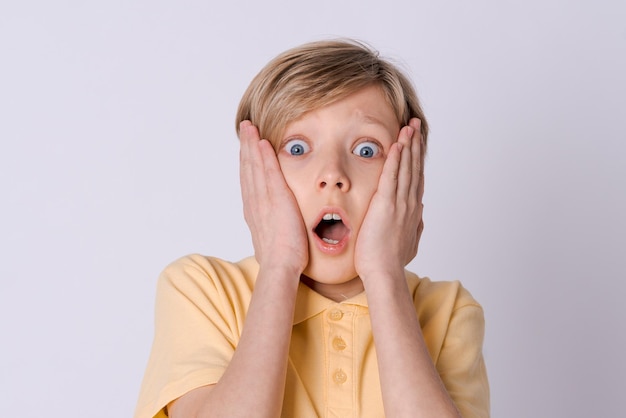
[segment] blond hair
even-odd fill
[[[309,112],[339,100],[368,86],[377,85],[381,87],[401,126],[407,125],[412,117],[420,118],[423,141],[423,156],[426,149],[428,126],[414,89],[408,78],[394,65],[380,57],[378,52],[364,44],[353,40],[329,40],[308,43],[284,52],[269,62],[252,81],[241,99],[236,118],[236,129],[239,134],[239,123],[244,120],[250,120],[259,130],[261,137],[267,139],[274,144],[279,141],[287,125]]]

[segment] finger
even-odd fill
[[[240,123],[239,137],[240,139],[240,162],[248,163],[250,160],[250,152],[249,148],[252,140],[252,134],[250,131],[253,126],[250,121],[245,120]],[[247,168],[246,166],[241,168]]]
[[[263,168],[268,190],[268,195],[272,196],[274,193],[286,191],[288,187],[273,147],[271,143],[267,140],[261,140],[259,143],[260,156],[263,162]]]
[[[408,196],[409,190],[412,180],[413,175],[411,141],[414,134],[414,128],[407,126],[400,131],[399,140],[403,145],[403,147],[398,175],[397,198],[406,200]]]
[[[421,131],[421,122],[418,118],[414,118],[410,121],[410,125],[415,128],[415,132],[414,139],[415,143],[416,151],[415,155],[416,159],[414,163],[416,168],[416,173],[419,173],[419,178],[418,176],[416,182],[417,186],[415,192],[417,196],[418,202],[420,204],[422,203],[424,192],[424,158],[425,156],[423,152],[423,139]]]
[[[254,177],[254,172],[259,170],[259,168],[262,164],[262,160],[258,157],[258,132],[254,126],[248,121],[244,121],[240,126],[240,166],[241,180],[247,182]]]
[[[384,197],[390,199],[395,199],[396,194],[401,156],[404,147],[402,143],[398,142],[393,144],[392,145],[382,169],[381,176],[379,180],[378,192]]]
[[[419,188],[422,177],[422,162],[421,143],[422,139],[421,132],[421,120],[414,118],[408,124],[414,129],[411,141],[411,163],[412,171],[410,193],[411,196],[417,196],[419,201]]]
[[[253,241],[255,237],[253,229],[255,224],[253,220],[255,212],[254,208],[252,207],[255,200],[255,188],[253,184],[253,162],[251,146],[251,139],[248,130],[243,121],[240,125],[240,184],[243,206],[244,218],[252,233]]]
[[[264,170],[263,163],[259,148],[259,136],[257,128],[249,122],[243,122],[240,126],[240,139],[241,143],[240,156],[240,180],[244,205],[244,214],[253,215],[255,211],[253,207],[259,200],[264,198],[267,188],[263,174]]]
[[[258,139],[255,134],[257,129],[248,121],[243,121],[240,125],[240,162],[242,163],[240,168],[246,170],[250,168],[250,166],[254,161],[253,155],[254,151],[254,143],[258,141]]]
[[[250,122],[248,121],[242,121],[240,124],[239,139],[240,137],[240,151],[239,155],[240,159],[240,182],[242,194],[245,203],[246,194],[249,192],[249,184],[252,168],[252,162],[250,146],[251,141],[249,132]]]
[[[417,195],[418,203],[422,205],[423,200],[424,190],[424,175],[423,171],[420,175],[418,185],[417,191]]]

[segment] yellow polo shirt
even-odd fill
[[[193,255],[178,260],[165,269],[158,280],[155,321],[155,335],[134,418],[166,417],[165,405],[195,388],[216,383],[227,367],[239,340],[258,271],[258,265],[253,257],[234,263],[198,255]],[[282,416],[292,418],[338,417],[384,417],[376,355],[365,293],[338,303],[324,297],[300,283],[297,296]],[[406,276],[430,355],[448,391],[464,418],[489,416],[489,390],[482,350],[484,319],[482,308],[458,282],[433,282],[407,271]]]

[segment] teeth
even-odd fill
[[[342,220],[341,216],[339,214],[335,213],[327,213],[323,216],[323,220],[328,221],[333,220],[337,221]]]
[[[335,240],[327,238],[322,238],[323,241],[330,244],[338,244],[339,241],[337,240]]]

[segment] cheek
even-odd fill
[[[382,173],[383,163],[373,166],[362,168],[358,174],[358,180],[361,185],[363,190],[370,194],[369,199],[371,199],[372,195],[376,192],[380,179]]]
[[[359,182],[358,186],[359,190],[359,205],[363,212],[362,216],[364,217],[374,195],[377,191],[381,173],[382,173],[382,167],[379,169],[375,169],[363,170],[359,175]]]

